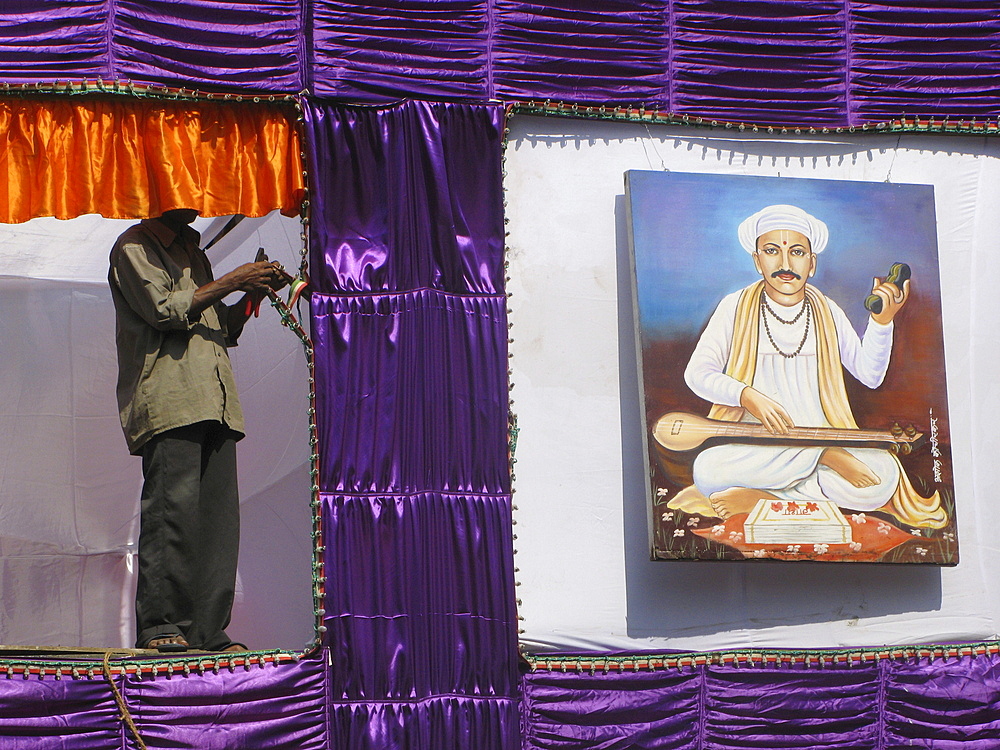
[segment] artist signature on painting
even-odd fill
[[[941,453],[938,442],[938,419],[933,416],[933,408],[929,408],[930,422],[930,436],[931,454],[934,458],[933,465],[934,481],[939,484],[942,480],[942,471],[941,467],[942,463],[940,460]]]

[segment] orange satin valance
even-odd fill
[[[176,102],[147,99],[76,98],[28,99],[0,99],[0,174],[0,223],[19,223],[41,215],[66,219],[85,214],[100,214],[109,218],[139,218],[156,215],[175,207],[197,208],[204,217],[239,213],[258,217],[276,209],[295,214],[304,193],[299,136],[289,107],[267,103]]]

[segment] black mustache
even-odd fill
[[[781,274],[789,274],[793,276],[797,280],[801,280],[801,276],[793,271],[784,269],[779,269],[771,274],[771,278],[775,278]]]

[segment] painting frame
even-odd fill
[[[633,170],[626,172],[626,217],[633,273],[633,293],[646,466],[650,558],[656,560],[687,559],[958,564],[958,547],[942,324],[934,193],[931,185]],[[912,444],[891,444],[901,470],[919,498],[939,498],[931,515],[894,515],[893,506],[853,508],[845,497],[828,498],[836,518],[821,519],[825,505],[794,527],[761,502],[754,513],[734,513],[727,517],[716,506],[687,502],[691,465],[704,448],[690,452],[665,450],[653,434],[660,419],[671,412],[707,416],[712,404],[684,383],[684,371],[720,300],[761,279],[752,255],[738,240],[739,225],[764,207],[794,205],[828,226],[829,248],[816,256],[815,275],[807,281],[841,308],[851,327],[861,337],[872,314],[864,306],[875,279],[885,280],[903,264],[911,275],[908,300],[892,324],[892,351],[884,377],[876,387],[865,387],[847,371],[844,377],[847,398],[859,428],[920,438]],[[805,514],[805,489],[796,495],[783,486],[769,504],[786,515],[790,497],[794,514]],[[890,478],[882,484],[897,487],[896,499],[904,482]]]

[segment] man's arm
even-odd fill
[[[267,289],[279,290],[288,283],[288,275],[280,268],[280,264],[276,262],[261,261],[242,265],[219,278],[200,287],[195,292],[188,313],[188,320],[195,321],[204,310],[234,292],[243,291],[249,293],[236,305],[231,307],[228,320],[241,328],[246,320],[246,314],[240,320],[233,317],[232,307],[246,306],[246,296],[252,296],[257,301],[266,294]]]
[[[170,275],[164,267],[158,254],[140,241],[126,241],[112,251],[109,279],[113,286],[119,291],[131,310],[152,327],[160,331],[185,330],[191,326],[188,315],[194,290],[188,289],[177,290]]]
[[[842,364],[859,382],[869,388],[878,388],[883,382],[890,363],[894,329],[892,319],[905,302],[905,296],[889,304],[883,296],[883,313],[888,313],[888,323],[883,323],[885,316],[871,315],[863,337],[859,338],[853,326],[839,306],[827,298],[837,331],[837,335]],[[908,297],[909,282],[904,285]]]

